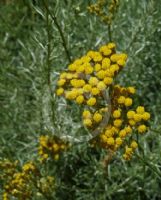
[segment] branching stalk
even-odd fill
[[[62,44],[64,48],[65,52],[69,62],[71,62],[71,57],[69,52],[67,46],[66,40],[63,32],[61,26],[60,26],[56,17],[55,14],[52,14],[49,9],[47,3],[46,5],[46,1],[44,0],[43,1],[44,5],[49,15],[50,15],[54,22],[56,27],[57,27],[58,30],[60,34],[60,36],[62,40]]]
[[[55,126],[55,119],[54,104],[55,106],[54,101],[53,92],[51,84],[51,58],[50,60],[51,52],[51,39],[50,28],[49,15],[49,11],[47,3],[46,6],[46,16],[47,32],[47,61],[46,59],[47,67],[47,82],[49,87],[50,93],[51,111],[52,109],[52,121]]]

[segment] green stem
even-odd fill
[[[112,35],[111,28],[111,24],[108,24],[108,30],[109,42],[112,42]]]
[[[55,125],[55,114],[54,110],[55,112],[54,105],[55,105],[54,102],[53,92],[51,84],[51,62],[50,58],[51,54],[51,41],[50,26],[51,26],[49,20],[49,13],[48,4],[46,4],[46,15],[47,31],[47,61],[46,59],[47,67],[47,81],[50,92],[50,97],[51,95],[50,99],[51,103],[52,117],[53,124]]]
[[[43,1],[44,5],[47,11],[53,20],[55,24],[55,25],[57,28],[60,34],[60,36],[62,40],[62,44],[64,48],[66,55],[69,61],[70,63],[71,61],[71,57],[67,47],[67,45],[65,37],[60,25],[59,24],[57,19],[55,15],[56,14],[52,14],[49,9],[47,3],[46,5],[46,1],[44,0]]]
[[[46,16],[47,30],[47,41],[48,39],[47,44],[47,69],[48,67],[47,72],[47,79],[49,87],[50,87],[50,79],[51,65],[50,59],[51,51],[51,44],[50,46],[51,42],[50,44],[51,39],[50,34],[50,29],[49,18],[49,14],[47,8],[46,10]]]

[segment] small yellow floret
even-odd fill
[[[124,96],[120,96],[118,99],[118,103],[120,104],[124,104],[125,102],[125,97]]]
[[[84,119],[83,122],[84,125],[88,127],[91,127],[92,126],[92,122],[91,119]]]
[[[83,118],[91,118],[91,114],[89,110],[84,110],[82,116],[83,114]]]
[[[121,115],[121,111],[119,110],[114,110],[113,115],[114,118],[119,118]]]
[[[109,68],[111,63],[110,59],[108,58],[104,58],[102,61],[102,69],[104,69],[104,70]]]
[[[134,114],[133,118],[135,122],[140,122],[142,118],[142,116],[141,115],[136,113],[137,114]]]
[[[109,77],[105,77],[103,80],[103,82],[107,85],[111,85],[113,81],[113,78]]]
[[[70,100],[74,100],[77,96],[78,92],[75,90],[71,90],[73,91],[67,91],[65,95],[66,98]]]
[[[76,99],[76,101],[78,104],[82,104],[84,101],[84,96],[83,95],[79,95]]]
[[[145,110],[143,106],[138,106],[136,110],[136,111],[138,114],[142,114],[146,111]]]
[[[60,88],[56,90],[56,94],[59,96],[63,94],[64,93],[64,89],[62,88]]]
[[[122,125],[122,120],[121,119],[117,119],[115,120],[114,121],[114,126],[119,127]]]
[[[83,86],[83,90],[86,92],[90,92],[92,90],[92,86],[90,84],[86,84]]]
[[[117,62],[119,59],[119,54],[112,54],[110,58],[111,61],[113,62]]]
[[[138,131],[139,133],[143,133],[146,132],[147,128],[145,125],[139,125],[138,127]]]
[[[125,127],[124,129],[126,132],[128,134],[132,133],[132,128],[129,126]]]
[[[132,119],[130,119],[129,122],[130,125],[133,126],[137,123]]]
[[[98,123],[98,122],[102,121],[102,117],[103,118],[101,114],[97,112],[96,112],[93,117],[93,120]]]
[[[150,113],[147,112],[143,113],[142,118],[142,119],[146,121],[150,119]]]
[[[94,106],[96,103],[96,98],[92,97],[88,99],[87,104],[87,105],[92,106]]]
[[[132,99],[130,98],[126,98],[125,100],[125,104],[124,102],[125,106],[127,106],[127,107],[132,105]]]
[[[122,138],[126,137],[127,134],[125,130],[123,128],[119,133],[119,137]]]
[[[133,149],[135,149],[139,146],[138,145],[136,141],[134,139],[131,143],[130,147]]]
[[[118,65],[121,66],[125,66],[126,63],[125,60],[121,59],[120,58],[117,62]]]
[[[97,63],[94,67],[94,68],[97,73],[100,69],[101,71],[101,65]]]
[[[76,72],[79,73],[84,72],[85,68],[85,66],[83,65],[81,65],[76,68]]]
[[[118,137],[117,137],[115,141],[115,142],[119,147],[123,142],[122,138]]]
[[[107,139],[107,144],[111,146],[113,146],[115,143],[115,141],[113,137],[111,137]]]
[[[102,81],[101,81],[97,84],[97,88],[100,90],[105,90],[106,88],[106,86],[104,82]]]
[[[127,112],[127,118],[129,119],[133,119],[133,118],[135,114],[135,112],[131,110]]]
[[[107,137],[111,137],[115,134],[114,133],[111,129],[107,129],[105,132],[105,134]]]
[[[92,66],[86,66],[85,69],[85,74],[92,74],[94,70]]]
[[[111,54],[112,52],[110,48],[107,48],[109,47],[105,45],[103,46],[98,50],[104,55],[107,56]]]
[[[91,77],[89,80],[89,84],[93,86],[96,86],[98,83],[98,79],[95,77]]]
[[[75,64],[70,64],[68,67],[69,71],[75,71],[77,69],[77,65]]]
[[[96,76],[100,79],[104,79],[106,75],[106,72],[103,70],[101,70],[97,72]]]
[[[93,87],[91,91],[92,95],[96,95],[100,94],[100,90],[96,87],[94,87],[94,89]]]
[[[134,87],[128,87],[128,91],[130,94],[134,94],[136,91]]]
[[[59,86],[63,86],[65,84],[66,80],[67,79],[60,79],[59,81],[58,79],[57,85]]]
[[[101,134],[100,137],[102,141],[103,142],[107,142],[107,136],[105,134]]]
[[[107,46],[109,49],[113,49],[116,48],[116,44],[111,42],[112,43],[108,43]]]
[[[133,149],[129,147],[126,147],[125,154],[130,155],[133,153]]]

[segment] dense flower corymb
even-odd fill
[[[147,122],[150,118],[150,114],[146,112],[144,106],[139,106],[134,110],[134,101],[133,96],[136,92],[135,88],[131,86],[127,87],[123,87],[115,83],[115,78],[120,71],[122,70],[126,63],[127,55],[123,53],[116,53],[116,46],[113,42],[108,44],[100,47],[99,51],[90,51],[85,55],[79,59],[75,60],[72,64],[69,65],[67,70],[60,74],[57,84],[58,87],[56,91],[57,95],[65,97],[68,100],[72,100],[78,104],[86,107],[82,114],[83,123],[91,132],[97,128],[100,124],[104,123],[100,130],[100,134],[93,140],[93,143],[115,152],[121,147],[125,147],[124,159],[129,160],[138,145],[135,139],[137,133],[143,134],[148,130],[147,126]],[[104,119],[108,112],[111,112],[110,118],[106,122]],[[109,93],[110,101],[109,103],[106,97],[105,93]]]

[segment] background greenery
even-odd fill
[[[69,151],[62,156],[59,162],[55,163],[49,163],[48,170],[50,174],[54,174],[58,185],[54,199],[64,199],[77,200],[94,199],[98,200],[115,199],[119,200],[128,199],[133,200],[152,199],[157,200],[161,199],[161,177],[158,175],[161,174],[161,136],[160,132],[161,128],[161,45],[161,1],[150,0],[134,1],[125,0],[121,1],[118,12],[112,26],[112,36],[117,45],[119,51],[124,51],[128,53],[128,62],[126,67],[118,78],[118,82],[124,85],[134,85],[137,89],[138,94],[137,99],[137,103],[145,106],[152,116],[151,123],[151,130],[140,142],[144,150],[140,155],[145,160],[141,160],[135,157],[130,162],[125,162],[121,159],[119,153],[106,170],[100,165],[100,161],[105,155],[104,150],[91,149],[87,143],[74,145]],[[61,37],[53,20],[50,16],[47,23],[46,11],[42,1],[34,0],[30,1],[24,0],[0,1],[0,106],[1,110],[0,115],[0,158],[18,159],[22,163],[37,156],[37,144],[39,135],[49,133],[68,133],[73,134],[83,126],[78,122],[80,109],[72,104],[67,106],[65,100],[59,100],[54,96],[55,83],[58,76],[59,72],[66,68],[69,62],[66,55],[63,47]],[[47,1],[51,13],[55,14],[63,32],[72,60],[79,57],[89,50],[94,49],[108,42],[108,36],[107,27],[96,17],[88,13],[87,6],[94,1],[86,0],[61,0]],[[50,83],[49,80],[49,71],[50,73]]]

